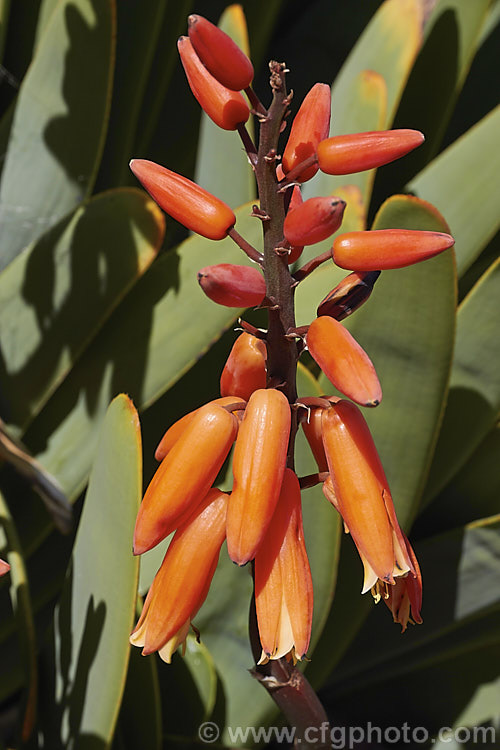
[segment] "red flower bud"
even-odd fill
[[[229,229],[235,225],[236,217],[228,205],[188,179],[153,162],[140,159],[133,159],[130,163],[130,167],[134,174],[158,205],[168,214],[192,231],[210,239],[219,240],[225,237]]]
[[[317,316],[328,316],[340,321],[344,319],[366,302],[370,296],[374,285],[380,274],[380,270],[370,272],[361,272],[351,273],[340,282],[322,301],[317,309]]]
[[[205,294],[213,301],[223,306],[242,308],[258,306],[263,300],[266,293],[266,284],[261,272],[254,267],[228,264],[220,264],[202,268],[197,275],[198,281]]]
[[[286,174],[295,167],[309,157],[314,155],[320,142],[328,137],[330,124],[331,102],[330,86],[318,83],[313,86],[304,99],[293,121],[287,144],[283,156],[283,169]],[[304,182],[312,178],[317,172],[319,168],[317,164],[308,168],[298,177],[296,181]]]
[[[248,87],[253,80],[254,70],[251,62],[248,58],[230,37],[224,32],[205,18],[199,15],[193,14],[188,17],[188,30],[189,38],[199,58],[214,78],[224,86],[234,91],[239,91]]]
[[[237,92],[229,90],[211,75],[196,53],[188,37],[180,37],[177,44],[182,63],[192,92],[202,108],[211,119],[221,128],[227,130],[236,130],[237,126],[246,122],[249,116],[249,108],[243,97]]]
[[[302,205],[303,201],[301,190],[299,185],[295,185],[292,190],[292,192],[288,206],[287,213]],[[287,257],[287,263],[290,265],[297,261],[303,252],[304,246],[296,246],[291,248],[289,255]],[[280,182],[284,178],[284,174],[282,166],[278,164],[276,171],[277,178]]]
[[[332,137],[322,141],[317,148],[317,156],[319,168],[325,173],[336,175],[350,174],[382,166],[403,156],[423,143],[425,139],[423,134],[419,131],[407,129],[366,132]]]
[[[270,522],[279,497],[286,461],[291,421],[290,406],[284,394],[272,388],[255,391],[250,398],[239,430],[233,458],[233,469],[234,483],[229,502],[227,518],[227,544],[229,556],[237,564],[242,565],[254,558]]]
[[[326,376],[339,391],[357,403],[366,406],[375,406],[379,404],[382,398],[381,387],[374,366],[366,353],[342,324],[329,317],[322,316],[315,319],[309,327],[306,340],[310,354],[320,367]]]
[[[369,271],[395,269],[407,266],[429,259],[454,245],[454,239],[448,234],[429,231],[394,229],[351,232],[338,236],[333,243],[333,258],[335,263],[342,268],[357,271]]]
[[[233,346],[222,373],[220,381],[220,388],[221,396],[236,396],[248,401],[253,392],[259,389],[265,389],[266,383],[266,364],[267,350],[264,342],[256,337],[244,332],[237,339]]]
[[[284,223],[284,233],[287,240],[292,246],[311,245],[319,242],[327,238],[335,232],[341,225],[346,204],[342,199],[330,196],[310,198],[293,210],[287,213]]]

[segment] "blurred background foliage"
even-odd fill
[[[137,185],[127,166],[131,157],[149,158],[193,178],[237,208],[238,231],[259,246],[259,228],[248,212],[256,192],[236,133],[220,133],[200,112],[183,76],[175,44],[191,11],[218,22],[250,53],[256,69],[255,90],[268,103],[267,60],[287,60],[294,112],[315,81],[332,83],[332,134],[408,126],[426,132],[426,143],[409,157],[379,170],[342,179],[319,175],[304,188],[305,195],[337,193],[349,201],[343,230],[373,226],[448,230],[456,237],[455,251],[408,269],[383,274],[370,301],[346,323],[375,362],[384,390],[384,402],[367,416],[390,480],[401,523],[410,532],[424,573],[424,623],[401,636],[385,608],[360,595],[362,569],[349,538],[342,538],[339,519],[316,487],[303,493],[306,536],[315,585],[315,620],[308,672],[336,725],[422,726],[432,735],[442,726],[498,726],[500,697],[500,435],[500,327],[498,90],[500,10],[499,0],[246,1],[225,11],[225,0],[129,0],[0,0],[0,413],[3,420],[0,477],[0,555],[11,563],[11,573],[0,580],[0,747],[123,749],[197,746],[198,723],[209,718],[222,728],[279,722],[268,694],[251,678],[247,626],[251,578],[222,557],[209,598],[196,619],[203,641],[189,640],[185,659],[177,655],[171,667],[129,649],[128,634],[166,546],[146,554],[140,564],[131,555],[132,530],[143,487],[154,471],[153,450],[164,430],[179,416],[218,394],[218,377],[233,340],[237,311],[212,305],[197,288],[196,271],[209,263],[244,262],[231,243],[186,236],[186,230],[164,216]],[[297,294],[297,323],[309,323],[321,298],[342,276],[339,269],[324,266],[300,285]],[[331,386],[301,366],[298,381],[302,395],[331,391]],[[299,436],[296,461],[301,475],[314,471],[314,464]],[[325,248],[305,248],[304,261]],[[134,403],[141,417],[143,448]]]

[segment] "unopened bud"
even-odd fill
[[[193,14],[188,17],[188,30],[189,38],[199,58],[214,78],[227,88],[237,92],[246,88],[252,83],[254,72],[253,65],[246,55],[226,33],[200,15]]]
[[[334,318],[338,321],[343,320],[365,303],[370,296],[376,281],[380,275],[380,271],[374,271],[370,272],[359,272],[351,273],[340,282],[322,301],[317,309],[317,316],[328,316]]]
[[[265,342],[244,331],[237,339],[232,348],[223,370],[220,381],[220,388],[221,396],[233,396],[248,400],[253,392],[259,389],[264,389],[266,385],[266,362],[267,352]]]
[[[409,129],[376,131],[330,137],[318,144],[317,151],[318,165],[322,172],[334,175],[344,175],[379,167],[395,160],[405,155],[423,143],[425,139],[421,132]]]
[[[218,240],[222,239],[226,236],[228,231],[237,222],[234,213],[228,205],[192,181],[153,162],[140,159],[133,159],[129,166],[134,174],[158,205],[168,214],[189,229],[209,239]]]
[[[253,267],[229,264],[219,264],[202,268],[197,275],[198,281],[205,294],[213,301],[221,305],[238,308],[244,308],[258,306],[263,300],[266,293],[266,283],[260,271]]]
[[[302,162],[315,154],[319,143],[328,137],[330,124],[331,102],[331,96],[330,87],[325,84],[318,83],[313,86],[304,99],[293,121],[287,144],[283,156],[283,169],[286,174]],[[300,183],[311,179],[317,172],[320,167],[316,164],[309,167],[296,178]]]
[[[286,215],[284,223],[284,234],[289,243],[293,246],[313,245],[331,236],[341,225],[346,204],[342,199],[330,196],[310,198]]]
[[[395,229],[363,231],[347,233],[335,238],[333,245],[333,260],[339,267],[355,271],[369,271],[395,269],[411,265],[429,259],[454,245],[454,240],[449,234],[429,231]]]
[[[177,44],[182,64],[186,74],[191,91],[206,114],[221,128],[227,130],[236,130],[237,126],[246,122],[249,116],[249,108],[243,97],[237,92],[229,89],[214,78],[201,61],[193,47],[188,37],[180,37]]]
[[[323,316],[315,319],[309,327],[306,340],[310,354],[320,367],[325,375],[339,391],[357,403],[366,406],[377,406],[382,398],[381,387],[374,366],[366,353],[342,324],[330,317]]]

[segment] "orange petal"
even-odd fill
[[[317,154],[319,168],[325,173],[338,175],[349,174],[378,167],[388,163],[403,156],[423,143],[425,139],[421,132],[407,129],[376,131],[337,136],[324,140],[318,145]]]
[[[449,234],[427,231],[392,229],[382,230],[362,231],[343,234],[335,238],[333,245],[333,259],[337,266],[355,271],[369,271],[395,269],[411,265],[428,259],[453,246],[454,240]]]
[[[131,638],[131,643],[144,646],[144,655],[161,649],[173,638],[178,636],[180,631],[185,631],[186,625],[194,616],[206,597],[217,563],[221,546],[225,536],[225,524],[227,505],[227,495],[219,490],[211,489],[196,510],[177,531],[171,541],[161,566],[154,580],[144,607],[144,611]]]
[[[208,70],[200,59],[188,37],[183,36],[178,39],[177,44],[183,67],[186,74],[191,91],[206,114],[221,128],[227,130],[235,130],[237,126],[246,122],[250,113],[249,107],[240,93],[231,90],[218,81]]]
[[[267,350],[264,342],[248,333],[243,332],[237,339],[232,348],[223,370],[220,381],[220,391],[222,396],[237,396],[247,401],[253,392],[259,389],[264,389],[266,385],[266,362]]]
[[[330,196],[310,198],[293,210],[287,213],[284,223],[284,235],[288,242],[293,246],[313,245],[331,236],[341,225],[346,203],[340,198]]]
[[[233,457],[233,469],[234,481],[227,514],[227,537],[228,553],[233,561],[241,565],[253,559],[269,524],[279,496],[287,456],[291,419],[290,407],[285,395],[274,389],[261,389],[254,392],[249,399],[243,420],[240,426]]]
[[[217,240],[223,239],[226,235],[228,230],[236,224],[236,217],[228,205],[188,179],[153,162],[140,159],[133,159],[129,166],[134,174],[158,205],[168,214],[192,231],[210,239]]]
[[[320,367],[326,376],[337,389],[357,403],[366,406],[375,406],[379,404],[382,398],[382,390],[374,367],[368,356],[343,325],[332,318],[326,316],[322,316],[315,319],[309,327],[306,340],[310,354]]]
[[[205,294],[213,301],[221,305],[240,308],[253,307],[259,305],[264,299],[266,292],[266,284],[262,273],[254,267],[229,264],[219,264],[201,269],[197,275],[198,281]]]
[[[304,99],[293,121],[287,144],[283,154],[283,169],[285,174],[309,157],[315,155],[318,144],[328,137],[330,124],[331,102],[331,94],[329,85],[317,83],[310,90]],[[304,182],[313,177],[319,169],[318,165],[314,165],[305,170],[296,180]]]
[[[196,506],[207,493],[214,481],[235,439],[238,428],[238,419],[221,406],[211,403],[200,408],[183,433],[164,459],[153,478],[142,501],[137,518],[134,537],[134,554],[141,554],[152,548],[174,530]]]
[[[211,75],[224,86],[234,91],[239,91],[247,88],[253,80],[254,70],[250,60],[227,34],[203,17],[199,15],[193,14],[188,17],[188,30],[189,38],[197,54]]]
[[[322,425],[324,446],[334,490],[339,510],[361,555],[366,559],[378,578],[392,583],[394,579],[395,557],[393,541],[393,528],[390,522],[383,497],[384,490],[388,490],[388,483],[371,435],[361,412],[353,403],[342,400],[323,412]]]
[[[319,472],[328,471],[328,466],[323,446],[321,425],[323,408],[310,408],[308,412],[307,420],[302,421],[301,424],[305,435],[313,454],[318,467]]]

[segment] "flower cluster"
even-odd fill
[[[253,247],[235,231],[236,218],[230,207],[188,179],[146,160],[132,160],[131,169],[162,209],[190,229],[214,241],[230,236],[256,265],[221,264],[200,269],[198,279],[203,292],[217,304],[240,308],[259,306],[269,308],[269,331],[257,330],[245,321],[221,374],[219,398],[184,416],[167,430],[155,452],[160,465],[148,488],[138,515],[134,539],[134,554],[142,554],[175,531],[130,642],[169,661],[174,650],[184,641],[192,620],[206,597],[224,539],[231,559],[240,566],[252,562],[259,638],[262,649],[260,663],[286,656],[294,660],[304,658],[310,641],[313,601],[312,581],[302,528],[301,487],[322,482],[324,495],[338,511],[359,552],[364,569],[363,593],[371,590],[376,602],[382,598],[404,630],[409,622],[421,623],[422,582],[416,557],[397,520],[389,486],[370,432],[359,407],[377,407],[383,393],[372,361],[341,322],[368,300],[380,272],[421,262],[454,245],[449,234],[395,229],[337,234],[330,251],[292,272],[289,266],[299,260],[304,247],[331,237],[341,226],[346,202],[334,196],[303,199],[299,187],[319,170],[327,174],[345,174],[378,167],[404,155],[424,142],[422,134],[412,129],[330,136],[330,88],[321,82],[312,87],[295,116],[280,165],[277,140],[290,104],[284,83],[285,65],[270,63],[273,104],[266,110],[252,89],[253,65],[229,37],[201,16],[189,16],[189,36],[180,38],[178,47],[189,84],[202,109],[223,129],[238,130],[257,178],[260,204],[253,212],[264,224],[264,251]],[[319,303],[316,319],[308,326],[295,328],[292,290],[321,263],[329,261],[352,272]],[[346,397],[296,398],[295,373],[298,357],[307,350],[336,389]],[[316,476],[299,479],[293,468],[293,440],[298,426],[303,429],[319,468]],[[234,445],[232,492],[224,493],[212,485]],[[262,133],[257,149],[244,126],[251,112],[258,115]]]

